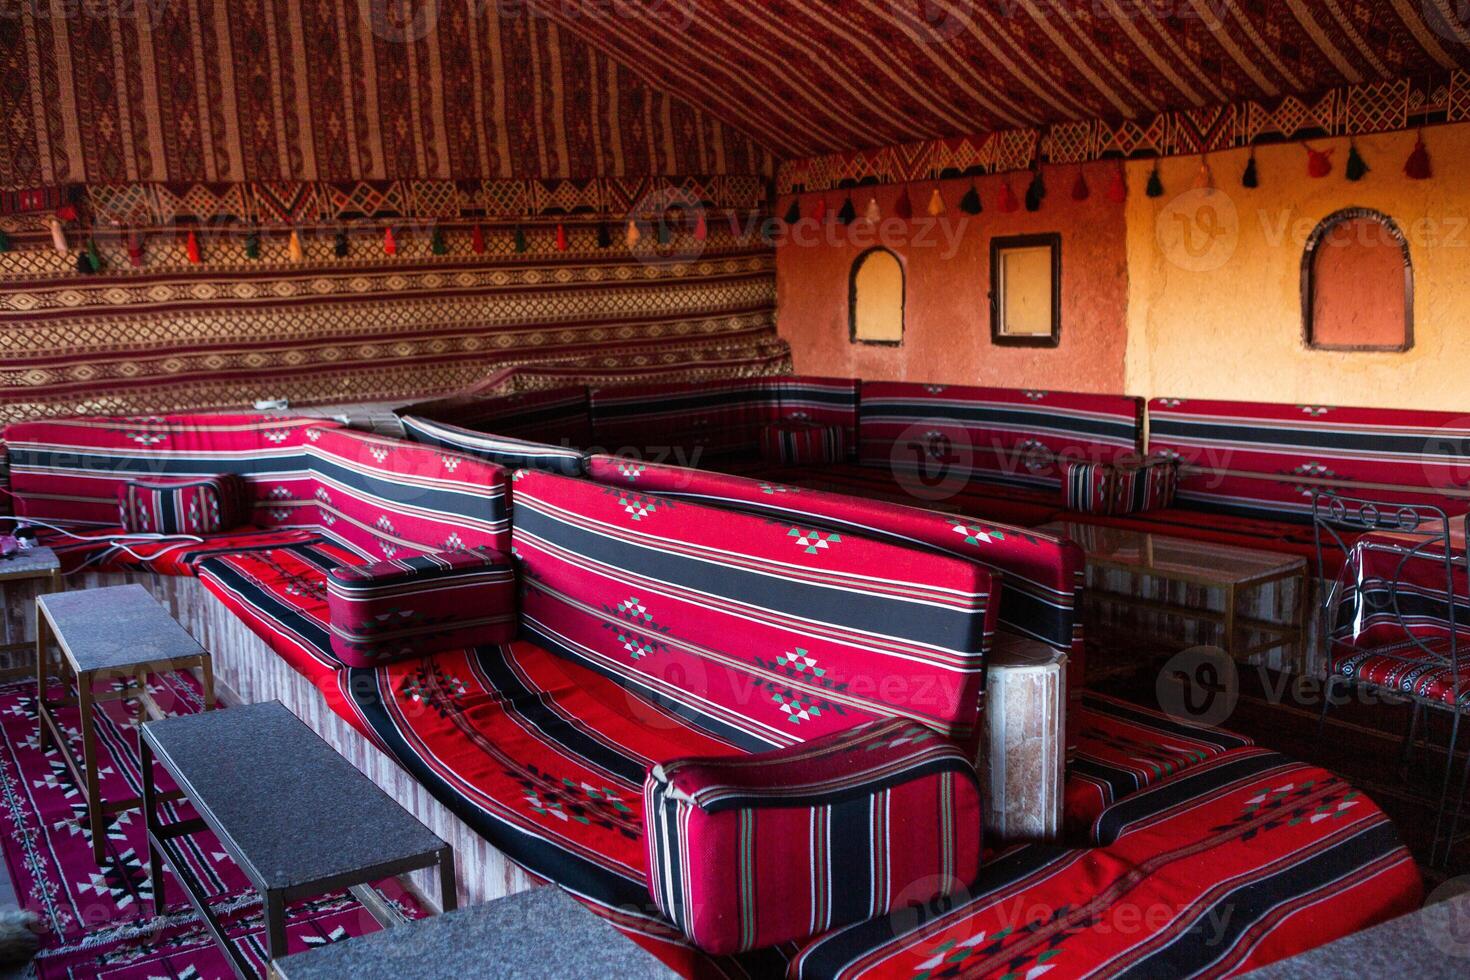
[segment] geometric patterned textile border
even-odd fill
[[[1397,131],[1429,125],[1470,121],[1470,71],[1456,70],[1434,78],[1400,79],[1331,89],[1309,98],[1289,95],[1270,101],[1251,100],[1168,112],[1112,122],[1097,120],[1058,123],[1042,129],[1016,129],[785,161],[778,168],[775,191],[781,195],[871,184],[895,184],[938,179],[942,176],[987,174],[1034,168],[1043,163],[1084,163],[1106,158],[1196,155],[1268,142]]]
[[[691,369],[689,380],[789,369],[789,354],[774,335],[775,251],[757,236],[733,235],[725,222],[711,222],[704,243],[681,229],[666,246],[645,240],[636,247],[599,248],[593,226],[570,227],[565,252],[547,230],[534,229],[520,253],[509,230],[486,236],[486,252],[475,255],[469,235],[446,235],[446,254],[435,255],[429,234],[403,235],[396,256],[383,256],[380,240],[357,241],[345,259],[333,256],[331,238],[303,236],[306,258],[292,263],[283,236],[261,237],[259,260],[248,260],[239,244],[201,236],[206,264],[190,266],[178,241],[148,238],[145,269],[130,268],[122,240],[98,236],[106,271],[79,276],[72,258],[44,248],[0,254],[0,422],[77,413],[118,414],[247,406],[261,398],[286,398],[299,405],[415,399],[463,389],[500,369],[564,364],[589,374]]]

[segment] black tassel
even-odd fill
[[[1044,181],[1041,171],[1038,169],[1034,174],[1025,194],[1025,207],[1028,212],[1035,212],[1039,210],[1046,193]]]
[[[521,254],[525,253],[528,249],[528,243],[524,229],[519,225],[514,228],[514,246],[516,253]]]
[[[1359,153],[1355,143],[1350,145],[1349,153],[1345,167],[1345,175],[1348,180],[1354,182],[1360,181],[1370,169]]]
[[[963,213],[973,216],[981,214],[983,210],[982,200],[977,188],[973,183],[971,187],[962,197],[959,206]]]
[[[661,216],[656,227],[656,237],[659,245],[668,245],[672,237],[672,229],[670,224],[666,217]]]
[[[5,253],[10,251],[12,246],[9,236],[2,230],[0,230],[0,253]]]
[[[441,256],[447,254],[447,244],[444,232],[441,227],[435,225],[431,232],[431,254]]]
[[[1146,195],[1151,198],[1156,198],[1161,197],[1164,193],[1164,188],[1162,184],[1161,177],[1157,165],[1155,165],[1151,172],[1146,185]]]
[[[850,195],[849,195],[844,202],[837,216],[839,223],[845,226],[851,225],[856,219],[856,211],[854,203]]]
[[[610,248],[613,243],[613,237],[611,227],[605,222],[598,224],[596,243],[598,247],[603,249]]]
[[[244,248],[245,257],[251,260],[258,260],[260,257],[260,237],[257,231],[252,231],[245,237]]]
[[[339,229],[334,236],[333,251],[334,257],[343,258],[347,257],[349,250],[347,233]]]
[[[1241,182],[1242,186],[1248,189],[1253,189],[1258,188],[1259,184],[1256,160],[1252,152],[1242,176]]]
[[[787,225],[792,225],[800,221],[801,217],[800,198],[793,198],[784,220]]]
[[[87,252],[84,250],[78,253],[75,264],[76,271],[81,274],[89,275],[95,272]]]

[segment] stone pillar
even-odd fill
[[[1067,655],[1045,644],[1008,633],[997,633],[987,672],[986,709],[988,740],[983,768],[989,771],[985,832],[988,842],[1055,842],[1061,831],[1065,757],[1066,675]]]

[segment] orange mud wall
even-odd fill
[[[1308,141],[1314,148],[1332,151],[1332,174],[1318,180],[1306,177],[1306,152],[1299,143],[1257,148],[1258,188],[1246,191],[1239,184],[1249,154],[1239,151],[1210,157],[1218,188],[1211,201],[1191,189],[1199,159],[1171,159],[1160,164],[1166,195],[1152,200],[1142,193],[1152,162],[1129,163],[1130,196],[1127,209],[1129,302],[1126,389],[1133,394],[1470,411],[1470,181],[1470,125],[1430,127],[1423,132],[1435,175],[1421,182],[1405,178],[1402,168],[1416,141],[1413,132],[1360,137],[1357,146],[1372,171],[1357,184],[1342,176],[1349,149],[1346,139]],[[1323,218],[1350,206],[1370,208],[1390,216],[1406,236],[1414,275],[1414,346],[1404,353],[1310,350],[1304,341],[1300,287],[1301,262],[1307,237]]]
[[[934,183],[909,186],[914,218],[907,223],[891,216],[900,191],[895,187],[860,188],[851,192],[859,219],[847,228],[834,221],[847,191],[827,191],[828,218],[820,227],[811,216],[818,194],[799,195],[805,220],[777,243],[778,332],[790,343],[798,373],[894,380],[1114,392],[1124,388],[1128,287],[1124,206],[1108,200],[1106,191],[1117,164],[1047,167],[1047,195],[1039,212],[1001,213],[997,205],[1002,183],[1008,179],[1018,200],[1024,196],[1028,174],[980,178],[977,182],[985,211],[976,217],[963,214],[958,204],[972,183],[968,179],[939,182],[947,213],[935,220],[926,215]],[[990,342],[990,244],[993,237],[1052,232],[1061,233],[1061,334],[1057,349],[997,347]],[[903,264],[906,282],[904,338],[899,346],[876,346],[850,342],[849,283],[853,261],[875,244],[890,248]],[[1080,168],[1092,192],[1086,202],[1073,201],[1070,194]],[[884,217],[875,225],[862,217],[874,196]],[[792,198],[779,199],[775,214],[785,215]]]

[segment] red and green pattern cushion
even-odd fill
[[[344,665],[368,667],[398,659],[466,647],[511,642],[517,630],[515,570],[508,559],[499,552],[481,548],[456,552],[445,552],[374,563],[338,566],[326,572],[332,648]]]
[[[763,458],[770,462],[791,465],[820,465],[833,463],[842,459],[845,454],[842,430],[838,427],[800,420],[785,420],[766,425],[760,432],[760,451]]]
[[[120,525],[129,533],[193,535],[215,534],[238,527],[248,521],[245,482],[234,474],[221,474],[200,479],[176,478],[130,480],[120,485],[117,491]]]
[[[1171,461],[1154,460],[1140,463],[1122,462],[1109,464],[1068,461],[1062,465],[1065,506],[1069,511],[1109,515],[1132,514],[1165,509],[1172,506],[1178,482],[1178,466]]]
[[[881,915],[904,903],[924,902],[965,889],[979,871],[982,829],[980,783],[966,754],[925,725],[902,721],[879,721],[791,748],[736,758],[684,758],[654,766],[644,787],[650,892],[659,908],[702,950],[723,956],[815,935],[835,927]]]

